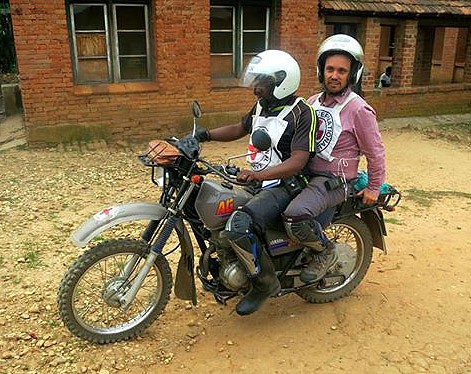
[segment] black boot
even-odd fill
[[[240,315],[247,315],[257,311],[268,298],[277,294],[281,289],[280,283],[275,273],[275,268],[268,255],[263,249],[260,254],[260,265],[261,271],[259,275],[252,279],[252,286],[249,292],[245,295],[242,298],[236,306],[236,312]]]

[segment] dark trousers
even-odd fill
[[[281,218],[281,214],[286,209],[292,198],[285,188],[281,186],[263,190],[261,191],[250,200],[250,201],[241,209],[249,214],[259,230],[264,231],[266,226]]]

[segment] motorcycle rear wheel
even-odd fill
[[[373,250],[372,237],[370,231],[365,223],[359,217],[353,216],[336,221],[326,229],[326,234],[336,245],[340,256],[338,266],[339,267],[344,264],[343,268],[331,271],[324,279],[310,287],[300,289],[296,292],[298,296],[311,303],[327,303],[344,297],[348,295],[358,286],[365,276],[372,261]],[[334,278],[336,273],[343,274],[344,280],[341,282],[335,282],[329,285],[329,277]]]
[[[157,257],[135,298],[125,312],[119,306],[119,296],[125,293],[140,269],[149,250],[148,246],[142,241],[126,239],[112,239],[100,243],[83,254],[72,264],[61,282],[58,293],[58,309],[65,326],[76,336],[98,344],[104,344],[129,339],[139,334],[155,321],[167,305],[172,287],[172,273],[167,260],[162,254]],[[125,264],[137,254],[139,260],[129,276],[121,276]]]

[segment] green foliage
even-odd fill
[[[16,56],[14,42],[13,29],[11,20],[9,2],[2,1],[0,4],[0,73],[16,73],[17,71]]]

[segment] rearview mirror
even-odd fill
[[[193,101],[191,105],[192,107],[193,116],[196,118],[200,118],[202,115],[201,108],[198,102],[197,101]]]
[[[200,118],[202,115],[201,108],[198,102],[196,100],[191,103],[192,113],[193,111],[193,129],[192,136],[195,137],[196,129],[197,125],[196,122],[196,118]]]
[[[271,146],[271,138],[267,131],[263,129],[258,129],[252,134],[251,138],[253,146],[255,146],[258,150],[263,151],[264,151],[268,150]]]

